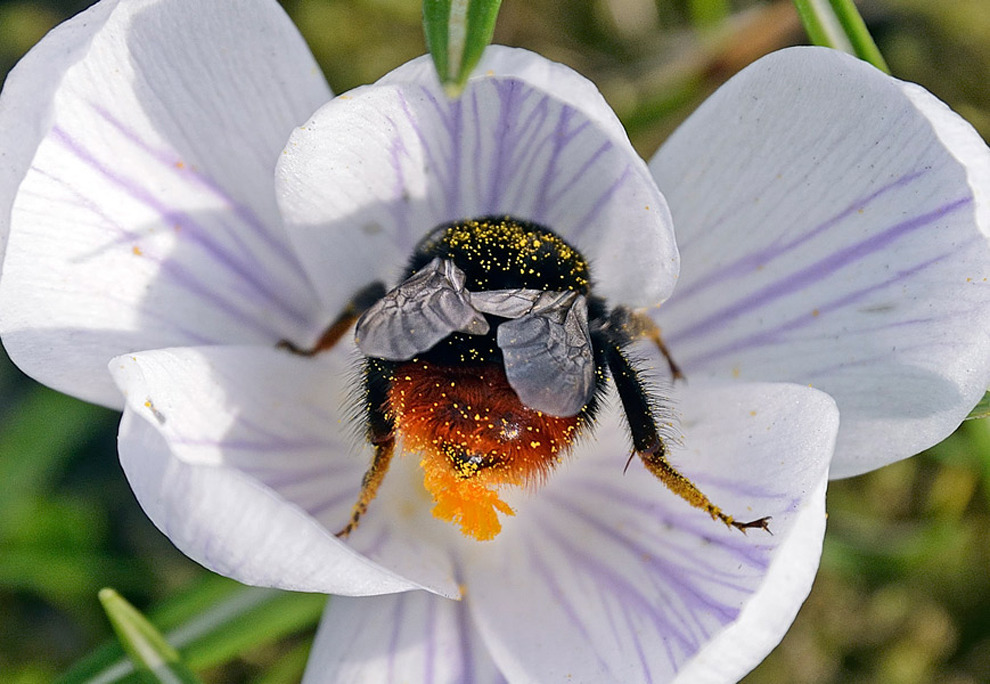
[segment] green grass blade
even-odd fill
[[[889,68],[853,1],[854,0],[830,0],[830,5],[846,36],[852,45],[854,54],[886,73],[890,73]]]
[[[177,652],[151,624],[143,615],[113,589],[105,588],[99,592],[99,598],[119,640],[142,680],[167,684],[198,684],[199,680],[184,663]]]
[[[855,5],[854,0],[794,0],[798,13],[811,41],[817,45],[834,48],[854,55],[878,68],[886,73],[890,73],[889,68],[876,45]]]
[[[840,23],[826,0],[793,0],[799,16],[812,43],[820,46],[834,48],[854,55],[853,47]]]
[[[967,420],[982,419],[990,417],[990,392],[987,392],[970,412],[966,419]]]
[[[194,670],[226,663],[247,650],[315,627],[326,603],[327,596],[247,587],[219,576],[209,575],[203,582],[149,613],[150,619],[178,651],[185,663]],[[58,680],[62,684],[102,683],[129,681],[135,673],[119,644],[111,641],[78,663]]]
[[[453,97],[459,94],[492,38],[501,0],[423,0],[423,20],[427,46],[432,56],[440,80],[448,94]]]

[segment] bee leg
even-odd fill
[[[684,380],[685,376],[674,360],[668,348],[661,337],[661,331],[652,318],[645,314],[636,312],[629,309],[618,307],[612,311],[613,326],[621,329],[631,338],[646,338],[652,341],[667,361],[673,380]]]
[[[364,375],[364,407],[366,420],[367,440],[376,448],[371,465],[362,478],[362,484],[358,499],[353,507],[349,522],[335,535],[345,539],[356,528],[371,502],[376,496],[379,488],[388,470],[395,448],[394,424],[386,409],[392,373],[392,364],[386,361],[368,358],[365,362]]]
[[[389,436],[380,443],[375,444],[375,454],[371,465],[362,478],[361,490],[357,501],[354,505],[348,523],[335,535],[339,538],[347,538],[352,531],[356,529],[361,519],[366,512],[370,503],[376,496],[379,488],[388,470],[394,452],[395,442],[394,437]]]
[[[276,347],[288,350],[296,354],[304,356],[313,356],[336,345],[346,332],[351,328],[364,312],[384,296],[386,292],[384,284],[380,282],[375,282],[359,290],[340,314],[331,324],[312,348],[308,349],[299,348],[288,340],[281,340]]]
[[[615,341],[606,338],[599,341],[604,348],[606,360],[618,392],[632,436],[635,453],[639,455],[646,468],[670,490],[693,506],[705,511],[713,518],[744,532],[749,529],[757,528],[769,531],[769,516],[748,522],[741,522],[726,514],[717,506],[686,477],[674,468],[667,460],[667,449],[659,433],[649,395],[637,372]]]

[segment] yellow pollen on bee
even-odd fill
[[[436,518],[456,524],[464,535],[479,540],[493,539],[501,529],[500,514],[513,515],[512,508],[499,496],[504,488],[535,487],[541,484],[571,444],[580,418],[548,416],[525,407],[512,390],[501,367],[497,364],[467,369],[454,366],[437,366],[422,372],[418,365],[399,370],[389,391],[388,405],[393,412],[395,429],[401,437],[405,453],[418,453],[425,489],[434,501],[433,514]],[[437,375],[445,376],[441,390],[436,381]],[[452,376],[457,380],[455,389],[447,388]]]
[[[436,502],[431,513],[438,519],[456,524],[461,528],[462,533],[479,541],[487,541],[493,539],[501,530],[501,524],[497,513],[513,516],[515,511],[499,498],[498,492],[474,480],[459,478],[446,468],[438,467],[435,459],[425,458],[419,463],[424,472],[424,486]]]
[[[483,271],[498,269],[517,269],[520,273],[532,275],[538,272],[526,268],[526,263],[556,261],[558,265],[568,265],[567,278],[561,279],[561,289],[584,290],[590,285],[587,263],[580,254],[558,237],[551,235],[535,235],[527,226],[518,224],[510,219],[485,219],[465,222],[449,228],[441,239],[442,243],[463,254],[473,255]],[[492,264],[487,252],[493,244],[505,249],[511,262]],[[479,285],[485,285],[482,279]]]

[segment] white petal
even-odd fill
[[[54,30],[10,73],[0,101],[0,147],[3,151],[0,197],[0,226],[9,237],[0,292],[4,346],[20,367],[46,384],[89,400],[114,405],[120,401],[104,369],[114,355],[140,349],[176,345],[304,339],[315,334],[318,305],[284,235],[275,203],[272,176],[277,157],[291,129],[331,96],[300,35],[276,3],[254,0],[204,4],[195,0],[105,1]]]
[[[368,446],[361,448],[348,424],[348,352],[342,351],[308,359],[273,349],[238,347],[210,347],[151,351],[114,359],[110,369],[127,399],[119,446],[123,467],[140,502],[157,526],[186,554],[215,571],[248,583],[302,590],[359,595],[425,588],[452,596],[459,595],[448,555],[421,540],[415,557],[402,542],[388,543],[379,532],[386,505],[374,506],[368,515],[367,553],[333,536],[347,522],[370,458]]]
[[[610,682],[669,681],[733,623],[747,617],[747,634],[740,637],[741,651],[721,666],[732,682],[761,660],[780,639],[810,589],[819,558],[824,530],[824,489],[838,423],[834,402],[825,394],[795,385],[741,385],[717,389],[692,387],[677,396],[684,446],[673,450],[672,461],[718,505],[741,520],[771,515],[772,536],[757,529],[745,535],[726,527],[674,496],[636,462],[622,475],[626,454],[624,427],[613,413],[607,417],[595,444],[589,444],[506,524],[501,537],[465,559],[467,594],[477,624],[501,670],[513,681],[585,681]],[[783,574],[792,582],[770,582]]]
[[[359,286],[377,278],[393,283],[421,236],[441,222],[497,214],[546,224],[588,256],[602,295],[633,305],[653,305],[667,297],[673,286],[678,260],[666,206],[645,165],[625,139],[621,140],[579,108],[514,76],[487,75],[472,80],[459,100],[448,100],[432,76],[422,83],[401,82],[363,87],[336,98],[293,134],[277,169],[278,197],[294,243],[327,309],[342,308],[349,293],[340,293],[340,280]],[[593,100],[592,113],[600,118],[598,100]]]
[[[822,512],[827,482],[823,478],[818,489],[808,496],[809,502],[815,502],[799,512],[794,522],[794,528],[801,531],[783,540],[777,552],[781,560],[770,565],[762,585],[744,607],[735,621],[718,634],[679,672],[675,681],[681,684],[694,684],[731,682],[753,669],[778,645],[796,617],[798,610],[810,592],[818,567],[811,559],[817,559],[821,553],[826,521],[826,517]]]
[[[628,137],[621,123],[594,83],[567,66],[547,59],[528,50],[492,44],[485,51],[482,58],[472,74],[471,80],[480,80],[494,76],[521,80],[582,112],[618,141],[628,141]],[[411,83],[426,84],[437,81],[436,72],[431,56],[425,55],[397,68],[380,79],[377,84]]]
[[[334,684],[359,683],[485,684],[506,681],[498,672],[471,622],[464,602],[447,599],[423,592],[409,592],[395,595],[358,598],[332,597],[317,633],[304,679],[305,684],[330,683]]]
[[[890,78],[858,60],[823,48],[801,48],[775,53],[743,71],[705,103],[659,152],[650,165],[671,204],[684,260],[676,294],[657,314],[670,349],[689,376],[791,381],[814,386],[834,395],[843,417],[832,476],[855,474],[913,454],[941,440],[959,424],[990,382],[990,153],[973,129],[922,89]]]

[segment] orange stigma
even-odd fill
[[[440,365],[414,360],[396,367],[389,392],[389,404],[396,431],[402,437],[404,450],[420,453],[425,487],[434,499],[433,515],[439,519],[459,524],[463,534],[479,540],[491,540],[502,530],[498,514],[513,515],[513,510],[499,498],[498,489],[503,486],[537,486],[543,481],[570,446],[582,422],[582,416],[556,417],[525,407],[510,386],[499,363],[470,367]]]

